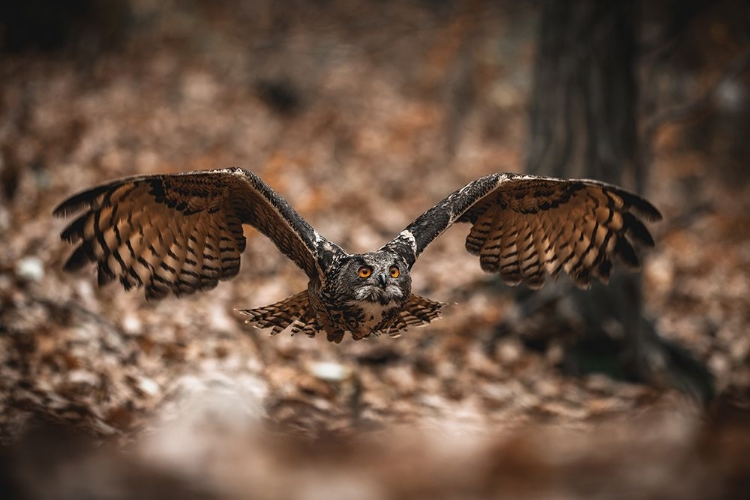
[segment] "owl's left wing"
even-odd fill
[[[544,285],[546,273],[554,277],[562,270],[570,275],[579,287],[588,287],[594,277],[606,283],[611,273],[613,257],[617,257],[628,267],[638,269],[639,261],[633,246],[634,241],[650,247],[655,243],[639,217],[648,220],[660,220],[662,214],[644,198],[612,185],[592,180],[567,180],[505,173],[490,175],[476,180],[451,194],[419,217],[384,247],[401,255],[411,267],[427,246],[455,222],[467,222],[473,224],[465,244],[469,253],[479,256],[482,269],[491,273],[498,273],[508,285],[524,283],[533,289]]]

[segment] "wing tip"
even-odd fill
[[[636,271],[640,269],[640,261],[636,252],[632,245],[628,242],[626,238],[623,237],[618,239],[614,249],[614,252],[628,269],[632,271]]]
[[[593,281],[593,277],[591,271],[587,268],[585,268],[571,276],[572,280],[579,289],[587,290],[591,288]]]
[[[58,204],[52,211],[53,216],[58,217],[65,217],[78,212],[87,207],[91,207],[94,203],[97,197],[108,190],[114,188],[112,183],[82,191],[67,198]]]
[[[642,196],[615,186],[609,186],[610,189],[618,196],[622,199],[626,207],[633,210],[637,215],[650,222],[662,221],[663,217],[660,211],[652,203]]]
[[[52,211],[53,216],[60,218],[67,217],[78,212],[87,206],[87,201],[80,199],[78,195],[71,197],[64,200],[56,207]]]
[[[635,212],[644,219],[650,222],[657,222],[663,220],[663,216],[659,210],[654,205],[644,198],[636,195],[631,205]]]
[[[86,266],[89,263],[93,261],[91,253],[86,247],[85,244],[78,245],[68,258],[63,266],[63,270],[66,272],[74,272],[79,270]]]
[[[626,211],[623,215],[623,219],[625,224],[624,229],[625,233],[640,244],[650,247],[655,247],[655,242],[647,227],[633,214]]]

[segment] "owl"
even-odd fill
[[[179,296],[210,289],[237,274],[246,242],[242,225],[252,226],[273,242],[280,252],[293,261],[309,278],[307,289],[272,305],[241,311],[252,325],[278,332],[303,333],[311,337],[324,331],[329,341],[339,343],[348,332],[355,341],[383,333],[395,337],[413,326],[425,325],[437,318],[445,304],[412,293],[411,269],[426,247],[454,223],[468,223],[470,227],[465,246],[468,253],[478,256],[482,270],[497,274],[509,285],[523,284],[534,289],[541,287],[547,277],[567,273],[579,287],[588,287],[595,278],[607,283],[615,258],[634,270],[640,264],[633,244],[653,246],[654,240],[641,220],[660,220],[661,214],[651,203],[619,187],[591,180],[568,180],[498,172],[470,182],[427,210],[384,246],[370,253],[350,254],[318,233],[281,197],[253,172],[238,168],[159,175],[127,177],[84,191],[65,200],[53,211],[59,217],[82,211],[61,233],[62,239],[76,245],[63,269],[73,271],[94,263],[100,286],[117,278],[126,289],[144,287],[147,299],[159,299],[171,293]]]

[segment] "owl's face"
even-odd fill
[[[375,303],[383,305],[393,305],[406,302],[411,292],[411,278],[406,263],[396,254],[381,251],[373,253],[351,255],[344,263],[337,278],[337,292],[348,302],[353,301]]]

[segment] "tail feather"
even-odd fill
[[[292,336],[301,332],[313,339],[315,336],[321,329],[316,317],[312,308],[308,308],[305,313],[292,324],[291,333]]]
[[[385,333],[392,337],[398,337],[410,327],[419,326],[423,326],[440,317],[441,311],[447,304],[446,303],[434,301],[417,295],[411,294],[406,305],[386,328],[382,329],[382,333]]]
[[[275,335],[284,331],[291,326],[291,335],[301,332],[313,338],[320,329],[310,303],[308,291],[306,290],[280,301],[263,307],[237,311],[249,317],[245,320],[245,324],[251,324],[257,328],[272,328],[271,334]]]

